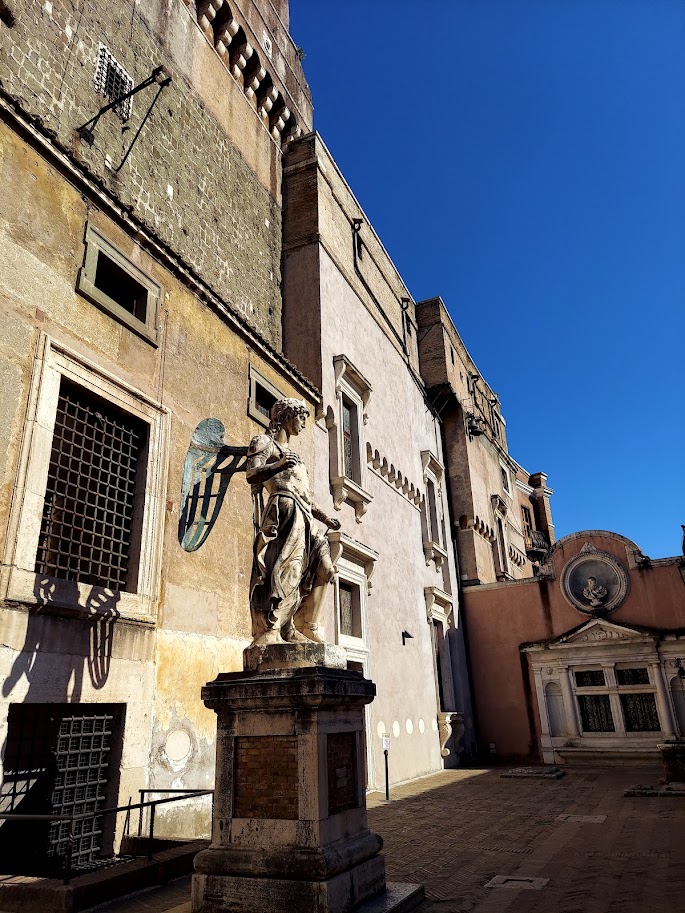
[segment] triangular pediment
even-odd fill
[[[636,643],[644,643],[653,639],[658,636],[658,632],[643,628],[635,627],[614,623],[604,619],[593,618],[580,626],[556,638],[524,645],[521,649],[528,650],[545,647],[549,648],[554,647],[600,644],[609,642]]]

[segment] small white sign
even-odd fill
[[[390,747],[390,742],[391,740],[389,735],[383,735],[382,737],[382,741],[383,751],[389,751]]]

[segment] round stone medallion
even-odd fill
[[[562,571],[561,582],[562,592],[567,601],[580,612],[593,616],[605,616],[618,608],[625,599],[629,590],[629,576],[620,561],[608,553],[597,550],[587,543],[578,555],[567,563]]]
[[[182,729],[178,729],[171,732],[166,740],[165,749],[168,758],[173,762],[179,763],[186,758],[190,753],[192,745],[191,739],[188,733]]]

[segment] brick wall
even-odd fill
[[[281,150],[196,23],[193,13],[181,0],[154,0],[142,5],[94,0],[87,4],[69,0],[18,0],[12,5],[17,20],[11,28],[0,22],[0,88],[27,112],[148,227],[277,349],[281,344],[281,306],[280,283],[281,233],[280,196]],[[125,123],[114,111],[104,115],[96,128],[94,145],[88,146],[75,132],[109,100],[95,91],[94,76],[100,43],[105,44],[138,85],[158,64],[170,67],[174,81],[163,90],[121,170],[117,170],[158,89],[154,85],[134,97],[131,118]]]
[[[235,744],[234,816],[241,818],[298,819],[298,781],[297,736],[274,736],[270,737],[236,737]]]

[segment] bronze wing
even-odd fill
[[[216,418],[208,418],[199,423],[192,437],[185,461],[180,504],[181,510],[178,527],[178,540],[183,549],[189,552],[196,550],[206,541],[219,515],[231,478],[236,472],[245,471],[248,448],[224,445],[224,424]]]

